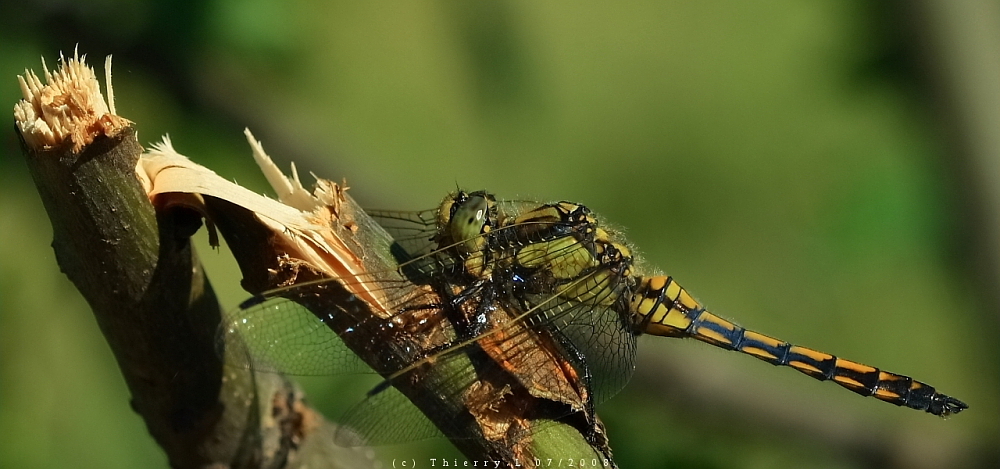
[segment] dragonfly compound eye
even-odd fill
[[[449,222],[448,229],[453,241],[460,242],[460,249],[470,252],[477,250],[477,239],[482,232],[487,220],[488,201],[484,196],[472,196],[461,204],[455,211]]]

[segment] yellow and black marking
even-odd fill
[[[707,311],[670,277],[655,276],[642,279],[632,297],[631,305],[641,332],[662,336],[691,337],[730,350],[743,352],[777,366],[788,366],[819,380],[831,380],[848,389],[864,396],[870,396],[897,405],[925,411],[935,415],[944,416],[960,412],[968,407],[965,403],[936,391],[933,387],[909,377],[889,372],[807,348],[791,344],[741,327]]]

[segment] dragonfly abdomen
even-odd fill
[[[864,396],[873,396],[883,401],[944,416],[966,409],[967,405],[958,400],[937,392],[933,387],[909,377],[885,371],[808,348],[795,345],[744,328],[709,312],[670,277],[656,276],[643,279],[632,299],[632,307],[642,332],[660,336],[689,337],[723,348],[742,352],[777,366],[788,366],[819,380],[831,380],[848,389]]]

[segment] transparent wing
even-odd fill
[[[414,411],[408,397],[388,385],[396,385],[432,367],[434,378],[422,386],[439,398],[422,401],[448,406],[465,401],[481,382],[503,382],[513,370],[523,386],[556,395],[566,390],[565,378],[545,362],[546,353],[534,350],[554,341],[557,353],[565,354],[579,375],[590,375],[588,385],[596,403],[608,399],[624,386],[634,369],[635,341],[622,295],[626,278],[601,266],[577,243],[555,243],[542,250],[523,249],[537,242],[549,242],[556,238],[516,237],[517,225],[505,226],[489,234],[488,251],[473,254],[496,266],[489,288],[473,288],[460,269],[467,260],[456,259],[446,246],[435,251],[435,212],[380,212],[374,214],[396,237],[403,280],[390,280],[376,273],[361,279],[334,279],[291,286],[265,294],[296,299],[275,298],[250,304],[229,315],[220,333],[220,343],[244,352],[248,365],[260,370],[312,375],[362,372],[372,369],[356,356],[340,335],[363,331],[383,341],[360,345],[380,357],[373,368],[388,379],[341,420],[354,431],[337,438],[344,443],[391,443],[435,435],[434,426]],[[384,341],[392,327],[420,325],[430,321],[448,322],[442,309],[459,309],[463,301],[473,301],[481,311],[506,311],[510,317],[475,337],[461,337],[453,332],[428,345],[432,341],[400,335]],[[369,291],[385,300],[390,317],[374,317],[363,309],[357,296],[343,293],[344,289]],[[447,366],[475,356],[482,362],[489,362],[481,347],[487,343],[502,354],[507,366]],[[586,265],[579,275],[555,283],[551,271],[572,269],[575,265]],[[542,265],[537,276],[527,276],[510,265]],[[511,362],[523,366],[524,374],[510,368]],[[521,211],[528,203],[507,204]],[[495,292],[490,297],[475,296],[484,291]],[[520,288],[531,293],[513,295]],[[441,291],[450,297],[442,301]]]
[[[432,312],[440,307],[435,295],[408,280],[376,280],[374,275],[365,280],[334,279],[297,285],[272,291],[246,301],[240,308],[226,315],[217,335],[217,347],[221,350],[231,350],[239,355],[230,362],[259,371],[284,373],[295,375],[327,375],[371,372],[372,370],[343,339],[340,334],[365,334],[371,338],[385,337],[385,329],[393,326],[392,318],[386,319],[371,314],[362,301],[347,291],[366,291],[378,296],[391,309],[400,315]],[[379,363],[376,371],[391,372],[406,364],[401,361]],[[373,342],[367,349],[382,346]]]
[[[492,433],[489,438],[494,439],[508,430],[511,422],[506,415],[528,415],[527,411],[514,409],[527,404],[525,399],[511,399],[512,387],[519,385],[480,349],[470,344],[461,346],[435,355],[433,367],[407,370],[401,375],[385,381],[370,392],[363,401],[349,409],[339,421],[344,427],[352,429],[338,434],[336,443],[349,446],[390,444],[445,435],[452,440],[488,436],[470,434],[468,423],[473,419],[479,420],[481,433]],[[431,416],[460,416],[454,419],[438,419],[435,426],[419,409]],[[406,381],[419,380],[420,386],[405,386]],[[420,402],[422,407],[418,408],[412,402]],[[523,398],[526,392],[522,389],[519,394]],[[406,389],[406,395],[400,389]]]
[[[352,407],[338,419],[339,426],[335,436],[335,443],[341,446],[371,446],[395,444],[411,441],[444,436],[440,430],[404,395],[397,388],[391,387],[368,397]]]
[[[437,407],[465,405],[479,407],[469,411],[474,415],[489,415],[494,405],[502,405],[510,415],[529,415],[508,409],[517,399],[505,399],[503,390],[481,391],[483,383],[511,383],[524,389],[533,396],[561,401],[574,392],[572,385],[544,353],[538,353],[538,327],[548,328],[565,354],[576,356],[567,360],[589,376],[588,386],[595,404],[607,400],[623,388],[633,373],[635,354],[635,337],[617,312],[605,305],[617,294],[604,286],[591,286],[592,299],[587,301],[540,299],[534,311],[487,332],[471,341],[458,343],[429,357],[424,362],[434,364],[434,371],[420,376],[423,392],[436,394],[431,398],[421,398],[422,410],[430,415],[439,413]],[[438,429],[394,386],[412,379],[414,375],[423,371],[419,363],[414,363],[378,386],[360,403],[351,408],[338,422],[351,430],[338,434],[337,443],[348,446],[390,444],[444,435],[452,439],[471,437],[445,422]],[[568,406],[551,406],[546,409],[548,418],[554,419],[574,411]],[[503,336],[488,348],[498,351],[487,357],[483,350],[490,337]],[[494,425],[495,431],[503,432],[505,423],[501,417]],[[526,320],[536,324],[530,328],[524,328]],[[479,364],[474,367],[469,365],[468,359]],[[503,362],[507,368],[495,364]]]
[[[619,392],[630,380],[635,368],[636,336],[631,331],[631,323],[614,308],[604,303],[610,300],[618,301],[616,292],[607,287],[594,287],[594,299],[582,302],[570,299],[553,302],[539,315],[544,317],[543,324],[555,335],[564,340],[562,346],[571,357],[577,359],[575,365],[579,368],[585,367],[590,376],[589,386],[596,404],[605,402]]]
[[[233,350],[238,356],[236,364],[259,371],[303,375],[328,375],[346,373],[369,373],[373,372],[340,338],[326,323],[303,306],[285,298],[273,298],[261,303],[235,311],[227,315],[219,334],[219,345]]]
[[[375,219],[377,223],[383,227],[409,256],[415,257],[429,254],[438,247],[434,240],[438,231],[437,220],[437,210],[412,211],[366,210],[366,213]]]

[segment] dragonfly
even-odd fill
[[[710,312],[671,277],[643,271],[626,239],[584,205],[565,201],[549,203],[498,199],[487,191],[449,193],[436,209],[417,212],[368,211],[392,236],[393,265],[386,270],[341,278],[298,279],[288,285],[254,296],[227,318],[220,331],[220,343],[244,352],[248,365],[259,370],[311,375],[376,371],[384,380],[341,420],[353,430],[338,442],[349,444],[384,444],[431,436],[441,432],[453,439],[468,438],[468,426],[450,428],[438,421],[436,429],[419,418],[407,419],[402,409],[421,398],[413,388],[463,408],[456,414],[471,420],[479,435],[502,444],[532,431],[520,425],[527,414],[570,422],[593,443],[607,444],[603,428],[593,409],[625,387],[635,368],[637,337],[643,334],[694,339],[725,349],[744,353],[774,365],[790,367],[818,380],[830,381],[861,395],[943,417],[963,411],[969,406],[921,381],[751,331]],[[436,409],[424,405],[421,410],[430,418]],[[373,302],[382,305],[376,312],[370,306]]]

